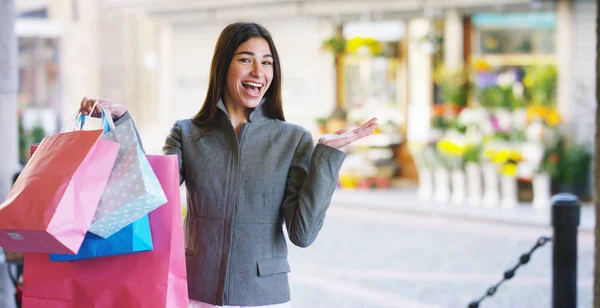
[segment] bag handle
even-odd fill
[[[95,103],[92,108],[92,113],[98,105],[101,111],[101,118],[103,130],[103,134],[107,133],[114,129],[115,127],[112,117],[109,110],[105,106],[99,105],[99,100],[96,97]],[[78,112],[76,116],[75,124],[71,131],[82,130],[85,123],[85,118],[87,117],[80,112]]]

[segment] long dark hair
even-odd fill
[[[217,108],[218,100],[224,96],[226,85],[227,74],[236,49],[243,43],[252,38],[259,37],[265,39],[268,43],[274,59],[273,64],[273,78],[269,88],[265,94],[266,101],[263,101],[265,113],[268,117],[285,121],[282,107],[281,84],[282,77],[279,57],[275,46],[270,34],[265,28],[258,24],[254,23],[244,23],[241,22],[228,25],[221,33],[219,37],[215,48],[211,65],[209,85],[204,103],[200,110],[193,118],[193,123],[201,128],[200,136],[206,135],[214,128],[217,122]]]

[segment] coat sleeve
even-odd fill
[[[178,161],[180,177],[180,184],[183,183],[185,176],[183,165],[182,144],[182,138],[180,122],[178,120],[171,129],[169,134],[166,139],[165,144],[162,149],[164,155],[172,155],[176,154],[178,157]]]
[[[292,243],[300,247],[307,247],[314,242],[323,224],[326,212],[330,204],[332,196],[337,184],[339,171],[346,156],[343,152],[320,143],[313,149],[313,141],[310,132],[305,132],[296,148],[292,163],[288,173],[282,209],[289,237]]]

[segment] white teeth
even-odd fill
[[[256,87],[262,87],[262,84],[258,83],[250,82],[242,82],[242,84],[251,86]]]

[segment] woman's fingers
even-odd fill
[[[367,132],[368,132],[372,133],[377,126],[377,124],[378,123],[374,122],[364,127],[361,127],[352,131],[353,134],[361,134]]]
[[[83,97],[83,98],[80,104],[80,111],[83,115],[88,116],[99,117],[101,114],[101,105],[102,105],[104,101],[99,99],[88,99],[87,97]]]
[[[377,119],[378,118],[373,117],[375,118],[372,118],[361,126],[361,128],[364,128],[368,126],[374,124],[372,123],[376,123]]]
[[[371,118],[370,120],[364,123],[364,124],[357,128],[353,130],[353,133],[357,133],[359,131],[363,131],[361,130],[367,129],[370,127],[374,127],[374,125],[377,125],[377,118]]]
[[[89,114],[87,106],[87,101],[88,101],[86,97],[83,97],[83,98],[80,104],[80,111],[82,114],[87,116]]]
[[[345,129],[340,129],[334,133],[337,135],[342,135],[346,132]]]

